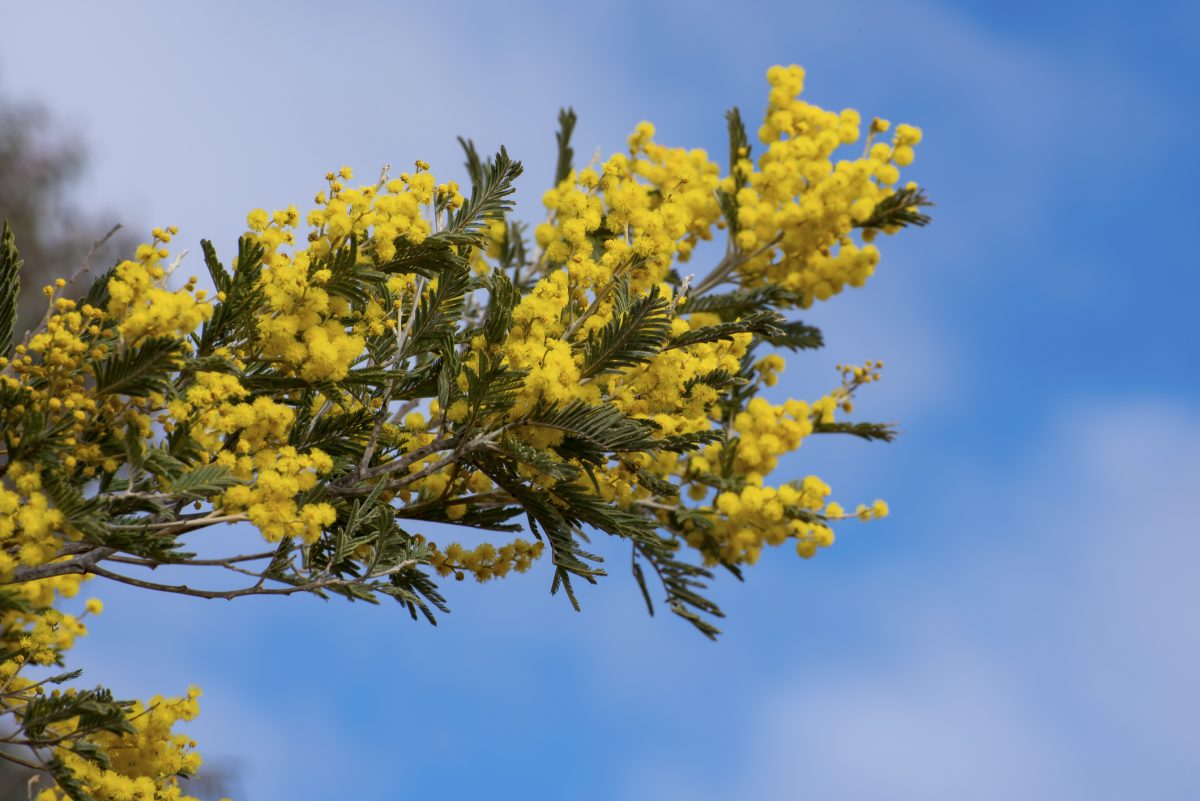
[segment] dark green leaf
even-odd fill
[[[905,188],[900,189],[877,204],[870,217],[857,226],[863,229],[884,229],[892,227],[925,226],[931,222],[931,217],[919,209],[934,206],[920,187]]]
[[[670,337],[671,328],[670,303],[658,293],[658,289],[655,285],[650,292],[635,299],[623,310],[615,309],[613,319],[582,343],[585,362],[580,374],[586,378],[610,372],[616,372],[647,362],[663,350]]]
[[[896,438],[897,433],[891,424],[841,422],[825,423],[818,422],[814,424],[813,433],[834,433],[849,434],[870,441],[880,441],[891,442]]]
[[[779,332],[765,337],[767,342],[776,347],[780,347],[795,351],[805,349],[818,349],[824,346],[822,332],[818,329],[798,321],[788,321],[778,326]]]
[[[735,334],[752,333],[768,338],[782,336],[785,332],[781,325],[784,321],[782,316],[773,311],[766,310],[752,313],[738,320],[697,328],[683,333],[671,339],[663,349],[674,349],[696,344],[731,339]]]
[[[225,283],[225,299],[215,305],[212,318],[205,323],[201,333],[198,356],[208,356],[215,348],[240,340],[254,340],[257,334],[257,316],[265,301],[259,284],[265,252],[263,247],[248,237],[241,237],[238,243],[238,256],[232,277],[217,260],[212,243],[202,240],[206,263],[215,282],[218,277]]]
[[[477,149],[473,141],[460,136],[456,138],[464,152],[465,160],[465,166],[469,180],[473,186],[483,183],[484,170],[484,166]]]
[[[438,234],[456,244],[476,245],[482,243],[484,236],[483,229],[488,221],[502,216],[512,208],[511,196],[515,190],[514,181],[523,171],[521,163],[511,159],[505,148],[501,147],[499,152],[483,166],[481,180],[473,183],[470,197],[451,219],[445,231]]]
[[[675,614],[689,622],[709,639],[715,639],[720,632],[705,616],[722,618],[724,614],[715,603],[701,595],[712,575],[706,568],[680,560],[676,555],[679,543],[657,536],[653,540],[635,542],[636,553],[644,558],[654,569],[665,591],[668,608]],[[643,578],[638,575],[641,569],[635,569],[635,575],[649,601]]]
[[[483,326],[486,341],[492,344],[498,344],[504,341],[512,325],[512,312],[520,300],[520,294],[504,272],[496,271],[484,280],[489,296],[489,301]]]
[[[680,310],[685,314],[708,312],[717,314],[724,320],[735,320],[744,315],[772,307],[785,308],[796,306],[800,299],[798,295],[777,285],[769,285],[750,289],[741,289],[721,294],[708,294],[697,297],[689,297]]]
[[[558,118],[560,130],[556,133],[557,155],[554,183],[555,187],[566,179],[573,169],[574,150],[569,144],[578,118],[573,108],[560,109]]]
[[[210,464],[195,468],[183,474],[171,482],[169,489],[170,493],[191,498],[206,498],[241,482],[233,476],[228,469],[219,465]]]
[[[72,801],[94,801],[93,797],[85,790],[84,786],[73,770],[58,757],[53,757],[45,763],[47,770],[58,786],[67,796]]]
[[[400,357],[435,349],[447,351],[444,340],[451,339],[449,349],[453,350],[452,340],[462,312],[466,294],[471,283],[469,270],[464,266],[445,272],[438,277],[436,286],[422,294]]]
[[[590,405],[580,399],[563,406],[538,408],[521,422],[564,432],[565,438],[555,449],[563,456],[577,458],[597,464],[605,463],[613,453],[654,450],[656,442],[651,425],[627,416],[613,405]]]
[[[19,272],[23,263],[16,248],[14,235],[7,221],[3,223],[3,233],[0,239],[0,357],[10,357],[15,330],[18,300],[20,288]]]
[[[178,368],[182,359],[180,342],[172,336],[159,336],[146,339],[140,344],[123,350],[118,350],[99,361],[91,361],[91,368],[96,380],[96,392],[100,395],[121,394],[139,398],[155,392],[166,392],[171,378],[170,373]]]

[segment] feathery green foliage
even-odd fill
[[[20,287],[19,273],[22,263],[15,244],[15,237],[6,220],[3,225],[3,232],[0,238],[0,357],[8,357],[11,351],[16,323],[17,310]]]
[[[328,175],[330,197],[318,195],[307,244],[289,250],[298,213],[254,211],[227,267],[210,241],[201,243],[211,295],[190,283],[173,291],[159,262],[174,231],[155,230],[154,244],[96,280],[80,305],[52,296],[57,309],[26,346],[14,347],[13,330],[21,260],[6,224],[0,253],[0,502],[40,508],[45,527],[22,518],[2,552],[12,566],[0,576],[0,615],[17,622],[0,634],[1,659],[49,664],[65,649],[26,638],[25,621],[56,612],[18,588],[90,575],[153,590],[210,599],[303,593],[376,604],[389,598],[415,618],[434,623],[448,610],[440,579],[498,579],[549,552],[550,591],[582,609],[581,589],[605,576],[615,544],[630,551],[630,566],[651,614],[663,607],[712,639],[724,614],[709,594],[718,566],[738,577],[766,546],[791,541],[803,557],[832,541],[832,521],[884,515],[882,502],[847,515],[816,476],[765,479],[810,434],[844,434],[875,442],[894,439],[893,425],[841,420],[855,389],[876,379],[880,363],[842,369],[842,385],[818,400],[775,403],[763,396],[782,368],[781,350],[804,352],[824,345],[820,330],[792,316],[795,310],[866,279],[876,253],[850,246],[852,204],[862,239],[929,222],[923,190],[870,184],[864,198],[843,197],[825,209],[830,229],[806,254],[792,252],[811,232],[776,222],[799,209],[801,198],[785,197],[769,214],[750,205],[770,189],[752,161],[745,123],[736,108],[727,113],[730,173],[723,180],[701,151],[661,150],[642,125],[625,154],[573,176],[575,111],[560,112],[550,218],[534,232],[509,217],[521,165],[502,147],[488,160],[461,137],[470,194],[434,181],[423,161],[399,178],[348,190],[349,167]],[[133,706],[103,689],[51,697],[0,689],[28,744],[68,798],[91,798],[95,766],[111,765],[116,751],[103,742],[139,732]],[[200,558],[190,550],[201,531],[229,523],[250,523],[267,543],[225,556]],[[722,229],[728,236],[724,255],[698,284],[680,275],[694,245]],[[491,532],[531,536],[465,547],[442,536],[449,529],[471,538]],[[172,583],[180,570],[236,579],[237,584]],[[819,163],[790,167],[807,183],[825,167]]]

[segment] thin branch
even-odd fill
[[[749,254],[734,252],[728,253],[696,287],[690,295],[694,298],[699,297],[722,282],[725,278],[737,268],[774,248],[782,240],[782,234],[775,237],[767,243]]]
[[[220,559],[198,559],[160,560],[118,555],[109,556],[105,561],[135,565],[152,569],[166,565],[176,565],[206,567],[229,567],[234,564],[271,558],[275,555],[275,550],[256,554],[249,554]]]
[[[51,563],[29,567],[20,567],[16,569],[8,580],[0,583],[5,585],[24,583],[59,576],[73,574],[86,574],[99,561],[115,553],[116,549],[104,547],[96,547],[82,555],[68,561]]]
[[[438,461],[427,466],[416,472],[389,481],[383,488],[388,491],[397,491],[430,475],[461,459],[465,455],[479,449],[492,446],[496,438],[509,428],[511,424],[506,424],[500,428],[486,434],[479,435],[465,444],[458,438],[458,444],[450,454]],[[376,487],[350,486],[341,485],[330,489],[331,494],[345,497],[367,495],[374,491]],[[386,468],[396,467],[385,472],[395,472],[416,462],[419,458],[410,458],[419,453],[420,449],[405,457],[409,464],[397,465],[401,460],[383,465],[366,472],[371,474]],[[437,443],[431,443],[427,448]]]
[[[206,527],[213,524],[239,522],[246,520],[247,516],[243,513],[223,515],[211,512],[200,516],[193,517],[185,516],[178,519],[153,523],[111,524],[112,528],[127,530],[162,530],[156,532],[163,536],[172,536],[179,533],[184,533],[190,529]]]
[[[398,459],[363,470],[359,470],[349,476],[345,480],[352,480],[356,483],[392,473],[405,469],[424,458],[434,453],[454,447],[459,441],[457,437],[446,437],[434,441],[413,451]]]
[[[196,589],[185,585],[174,585],[148,581],[118,573],[93,565],[88,568],[87,572],[121,583],[136,587],[208,599],[217,599],[230,600],[234,598],[253,595],[292,595],[297,593],[318,591],[324,589],[355,584],[364,584],[368,581],[401,572],[417,565],[418,561],[414,559],[403,562],[382,572],[349,579],[328,579],[278,588],[267,588],[258,585],[227,591]]]
[[[47,768],[43,765],[31,762],[19,757],[6,751],[0,750],[0,758],[22,766],[28,769],[40,772],[48,772]]]

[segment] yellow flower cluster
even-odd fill
[[[642,121],[629,138],[633,172],[647,180],[652,190],[662,198],[660,212],[665,230],[678,231],[676,219],[681,216],[684,227],[683,236],[674,236],[674,252],[679,261],[687,261],[699,240],[711,240],[713,227],[720,221],[721,211],[714,195],[720,184],[720,166],[710,160],[704,149],[669,148],[652,141],[656,130],[651,123]],[[646,229],[635,222],[635,226],[642,231]]]
[[[752,338],[750,334],[737,334],[727,340],[697,344],[665,351],[638,368],[603,378],[600,384],[615,406],[629,415],[648,418],[654,421],[665,436],[709,430],[712,426],[710,407],[717,398],[716,390],[706,385],[698,384],[687,390],[688,384],[703,375],[720,370],[733,374],[738,372],[741,359]],[[697,314],[688,319],[676,318],[673,322],[673,331],[678,335],[717,321],[712,316]]]
[[[598,388],[582,386],[579,361],[570,344],[562,338],[564,330],[561,315],[568,302],[568,274],[557,270],[538,283],[530,293],[524,297],[513,312],[513,327],[503,348],[511,367],[530,371],[512,414],[514,419],[524,415],[539,402],[564,403],[578,397],[593,401],[599,398]]]
[[[197,278],[191,278],[183,288],[173,291],[164,287],[169,273],[159,263],[170,255],[164,246],[178,230],[173,226],[167,230],[154,229],[154,243],[139,245],[134,259],[121,262],[108,285],[110,297],[108,312],[126,343],[136,343],[146,337],[168,335],[179,336],[189,334],[212,316],[212,307],[206,301],[206,290],[196,289]]]
[[[59,661],[62,652],[72,647],[76,638],[87,633],[86,626],[75,616],[49,607],[59,598],[73,598],[84,578],[77,576],[64,576],[26,583],[12,589],[25,604],[25,609],[13,608],[0,615],[0,627],[6,640],[15,637],[19,651],[13,656],[13,648],[9,646],[10,655],[0,662],[0,683],[3,687],[3,694],[23,692],[26,687],[34,687],[33,682],[17,674],[26,664],[51,665]]]
[[[853,514],[847,514],[839,504],[835,503],[829,504],[825,511],[825,515],[831,519],[844,519],[853,517],[863,520],[879,519],[885,517],[889,514],[889,508],[887,503],[881,500],[876,500],[870,507],[860,503]]]
[[[779,456],[797,449],[803,440],[813,432],[812,409],[808,404],[802,401],[790,399],[779,405],[773,405],[764,398],[755,396],[747,405],[746,409],[735,416],[733,427],[739,437],[734,464],[736,472],[753,480],[753,476],[762,476],[774,470]]]
[[[308,381],[338,381],[344,378],[365,347],[365,334],[377,335],[393,322],[376,302],[352,313],[347,302],[325,288],[334,275],[325,261],[355,237],[362,251],[379,264],[395,257],[398,240],[420,245],[431,232],[431,222],[424,217],[425,209],[436,202],[438,210],[454,210],[464,202],[456,182],[436,183],[426,163],[418,160],[415,172],[351,189],[342,183],[353,177],[349,167],[327,174],[328,192],[315,195],[316,207],[304,217],[310,227],[305,248],[293,253],[284,246],[293,245],[300,215],[294,206],[269,214],[260,208],[249,213],[247,221],[251,236],[266,249],[260,284],[268,303],[257,321],[262,358],[278,360]]]
[[[0,375],[0,386],[22,393],[24,402],[0,408],[0,423],[8,430],[14,430],[28,411],[44,415],[48,423],[63,430],[62,444],[72,449],[62,457],[65,467],[73,468],[80,462],[95,461],[99,452],[95,445],[84,441],[85,430],[99,408],[96,397],[88,391],[88,360],[102,358],[106,352],[105,347],[89,345],[84,336],[99,334],[103,315],[89,304],[78,310],[75,302],[65,298],[52,299],[54,312],[48,317],[44,330],[32,336],[27,345],[17,345],[12,362],[0,357],[0,369],[12,373]],[[13,445],[20,445],[20,434],[8,437]],[[47,287],[51,296],[61,285]]]
[[[459,581],[468,573],[472,574],[480,584],[494,578],[504,578],[511,570],[522,574],[529,569],[534,561],[542,555],[544,543],[540,541],[532,543],[519,538],[510,543],[497,547],[489,543],[484,543],[470,550],[455,542],[449,544],[444,551],[430,543],[433,553],[430,559],[430,564],[440,576],[454,575]]]
[[[860,139],[860,115],[850,108],[835,114],[798,99],[804,84],[804,70],[797,66],[772,68],[767,74],[771,87],[765,121],[757,133],[766,150],[754,165],[747,157],[734,166],[734,174],[722,180],[722,189],[737,196],[738,247],[749,256],[739,269],[749,285],[769,280],[799,294],[804,307],[839,293],[845,285],[862,286],[873,272],[880,256],[874,245],[859,246],[849,237],[855,226],[868,221],[880,201],[893,194],[899,178],[899,167],[912,163],[912,147],[922,139],[920,129],[906,125],[897,126],[893,144],[875,143],[862,158],[833,160],[837,149]],[[870,134],[882,131],[875,125]],[[738,177],[745,184],[738,190]]]
[[[589,167],[571,174],[542,198],[552,218],[536,228],[535,234],[545,266],[564,267],[569,277],[569,297],[587,307],[589,291],[598,293],[615,277],[628,276],[632,291],[640,293],[664,279],[674,259],[687,260],[698,239],[709,239],[722,211],[714,196],[719,180],[720,167],[708,159],[706,151],[664,147],[653,142],[654,127],[644,121],[630,138],[630,155],[615,154],[596,169]],[[600,314],[582,329],[585,334],[606,322],[605,314]],[[598,248],[592,240],[602,235]]]
[[[321,285],[331,277],[329,269],[310,271],[307,261],[301,253],[294,261],[280,262],[278,257],[273,265],[264,268],[261,281],[267,305],[258,322],[259,342],[263,357],[281,361],[305,379],[311,381],[327,380],[336,381],[345,377],[352,363],[361,354],[366,340],[360,335],[348,331],[341,317],[347,310],[345,302],[331,296]]]
[[[336,510],[328,503],[297,504],[297,496],[314,488],[319,476],[332,468],[332,459],[317,449],[301,455],[292,446],[284,446],[275,451],[262,451],[255,458],[243,457],[235,460],[226,451],[218,459],[218,463],[230,462],[236,473],[256,471],[254,483],[230,487],[221,498],[222,507],[228,513],[244,513],[247,519],[258,528],[267,541],[277,541],[290,537],[307,543],[315,541],[325,527],[330,525],[336,520]]]
[[[177,778],[194,774],[201,761],[190,738],[171,732],[175,722],[191,720],[197,715],[199,690],[191,687],[185,698],[152,698],[147,704],[135,703],[127,716],[135,731],[121,735],[106,731],[87,732],[89,740],[106,751],[112,763],[105,769],[71,749],[72,735],[81,734],[79,717],[51,723],[46,738],[61,743],[52,748],[52,755],[74,771],[84,790],[98,801],[196,801],[182,793]],[[56,600],[74,598],[84,578],[79,576],[61,576],[5,586],[5,593],[11,595],[0,618],[0,632],[7,655],[0,663],[0,711],[21,716],[28,702],[46,692],[43,684],[20,674],[25,665],[60,665],[63,652],[72,647],[76,638],[88,632],[78,616],[52,608]],[[67,796],[60,788],[46,788],[35,797],[40,801],[63,801]],[[11,518],[6,494],[0,494],[0,528]],[[87,600],[85,614],[100,614],[103,605],[95,598]],[[50,695],[72,697],[76,690],[55,690]]]
[[[205,449],[214,453],[224,449],[222,438],[237,434],[236,451],[241,454],[260,451],[287,441],[287,437],[295,418],[295,411],[290,407],[262,395],[251,402],[238,402],[249,394],[235,375],[202,370],[196,374],[195,381],[185,394],[185,399],[170,402],[167,406],[175,420],[193,420],[192,434]],[[230,456],[227,450],[223,455]]]
[[[197,801],[183,793],[179,785],[179,777],[193,776],[201,765],[200,755],[194,751],[195,743],[189,737],[171,732],[175,722],[193,720],[198,715],[200,690],[192,686],[184,697],[153,697],[146,705],[136,701],[129,717],[135,732],[122,734],[101,731],[92,735],[93,740],[106,750],[111,760],[111,767],[103,767],[66,748],[55,748],[55,755],[73,770],[92,798],[116,801]],[[46,789],[37,795],[37,801],[61,801],[68,796],[60,789]],[[64,734],[70,733],[74,726],[63,726]]]
[[[583,170],[578,181],[580,188],[576,188],[576,179],[573,172],[557,187],[547,191],[543,196],[543,203],[554,216],[554,222],[544,222],[535,229],[537,244],[544,249],[543,259],[552,264],[566,264],[571,283],[582,290],[602,285],[621,257],[610,248],[598,262],[593,259],[593,248],[590,237],[600,226],[603,220],[603,203],[593,191],[598,182],[595,170]]]
[[[60,511],[50,507],[48,497],[41,492],[41,481],[38,473],[28,471],[20,462],[9,464],[8,478],[12,479],[14,488],[10,490],[0,485],[0,557],[0,582],[10,577],[14,569],[20,566],[37,566],[52,560],[59,546],[58,536],[64,527],[65,519]]]
[[[262,395],[249,402],[241,402],[249,393],[234,375],[201,370],[182,399],[167,404],[173,420],[167,426],[171,428],[186,420],[191,422],[191,434],[207,452],[213,463],[228,468],[233,475],[247,483],[229,488],[222,497],[223,510],[229,514],[244,514],[270,542],[292,536],[310,543],[336,518],[336,511],[327,503],[298,504],[296,498],[316,485],[319,476],[333,468],[330,457],[316,448],[302,455],[286,443],[295,419],[295,412],[291,407]]]
[[[627,414],[653,422],[664,436],[707,431],[718,421],[714,406],[718,393],[698,379],[721,371],[736,376],[751,337],[744,335],[665,351],[640,366],[583,380],[583,349],[575,346],[614,319],[613,286],[626,279],[630,293],[641,294],[655,286],[672,301],[673,335],[722,322],[714,313],[688,313],[687,297],[663,281],[671,264],[687,260],[696,244],[724,225],[717,189],[737,200],[737,230],[730,262],[742,287],[772,283],[794,292],[803,306],[866,282],[878,262],[878,249],[850,237],[895,190],[900,168],[909,164],[922,133],[912,126],[897,125],[891,146],[871,140],[891,127],[878,119],[872,125],[863,157],[837,159],[837,150],[860,139],[860,116],[853,110],[830,112],[800,100],[805,73],[795,66],[773,68],[767,75],[772,89],[759,138],[767,147],[755,163],[744,148],[726,177],[704,151],[663,147],[654,141],[655,127],[641,122],[629,139],[629,151],[573,173],[542,197],[550,218],[536,229],[541,277],[514,312],[512,332],[501,348],[510,365],[530,373],[510,420],[518,420],[539,403],[609,402]],[[736,440],[731,469],[754,488],[821,423],[833,423],[835,410],[851,411],[851,390],[870,379],[850,377],[843,386],[811,403],[794,400],[775,405],[756,397],[727,423]],[[709,487],[694,480],[697,474],[717,472],[729,446],[714,445],[688,457],[639,455],[624,463],[600,467],[590,478],[606,499],[625,505],[649,498],[630,472],[636,468],[679,481],[693,498],[705,498]],[[785,515],[772,525],[741,526],[724,537],[726,557],[745,560],[763,543],[794,537],[805,555],[833,540],[826,525]],[[782,357],[772,353],[755,362],[753,369],[761,385],[775,386],[785,366]],[[557,444],[562,434],[525,426],[511,432],[537,448]],[[494,225],[493,243],[507,235],[501,225]],[[868,229],[861,238],[871,240],[876,230]],[[866,373],[878,377],[869,362]]]
[[[711,531],[692,530],[688,541],[704,553],[707,562],[752,563],[757,561],[765,545],[778,546],[791,537],[796,539],[799,554],[810,557],[817,547],[832,545],[833,532],[814,515],[823,508],[830,491],[829,486],[815,476],[808,476],[795,485],[788,483],[777,488],[748,484],[740,492],[724,491],[715,498],[713,527]]]

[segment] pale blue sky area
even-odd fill
[[[401,610],[305,599],[211,603],[93,585],[108,607],[76,654],[91,676],[128,695],[179,692],[190,680],[206,688],[202,718],[192,728],[209,760],[237,770],[241,801],[353,798],[689,799],[1192,799],[1200,797],[1200,714],[1195,480],[1200,474],[1200,331],[1195,251],[1198,7],[1191,3],[740,2],[447,4],[367,3],[3,3],[0,84],[8,94],[43,100],[90,142],[95,160],[81,202],[145,226],[177,224],[194,268],[201,236],[229,254],[249,209],[307,203],[326,170],[349,163],[361,176],[426,157],[438,175],[462,175],[455,135],[508,149],[527,164],[519,208],[533,221],[552,166],[554,114],[565,103],[578,109],[577,153],[617,150],[639,119],[654,120],[661,141],[724,151],[723,111],[735,104],[756,121],[766,98],[764,72],[773,63],[804,64],[810,100],[922,125],[926,136],[909,171],[937,200],[934,226],[883,241],[883,262],[866,290],[848,292],[806,316],[826,330],[827,350],[790,359],[783,390],[807,398],[834,382],[833,364],[883,358],[886,378],[862,397],[861,417],[898,421],[904,436],[891,447],[838,440],[806,443],[781,472],[821,474],[848,503],[886,497],[894,514],[884,522],[841,528],[835,547],[804,563],[789,549],[767,555],[742,585],[722,579],[715,593],[730,616],[716,645],[669,616],[650,619],[623,571],[582,594],[582,615],[549,594],[548,564],[498,585],[448,587],[454,611],[437,629],[411,623]]]

